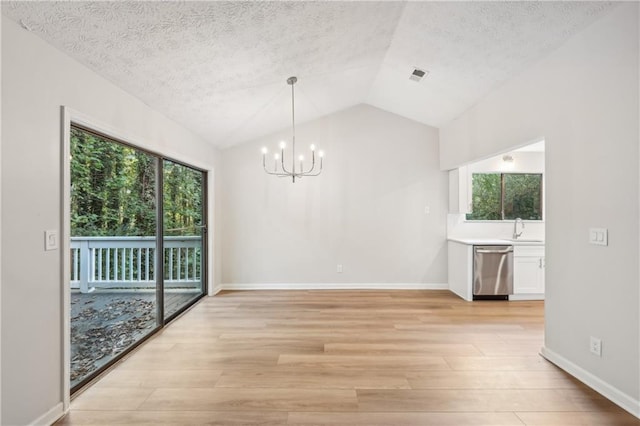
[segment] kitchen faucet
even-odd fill
[[[521,236],[525,227],[525,225],[522,219],[520,218],[516,218],[514,222],[513,239],[513,240],[517,240],[517,238]],[[517,227],[518,221],[521,223],[522,227],[520,232],[518,234],[517,230]]]

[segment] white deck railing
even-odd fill
[[[156,263],[155,259],[156,245],[156,237],[71,237],[71,289],[79,289],[84,293],[89,292],[96,288],[120,288],[131,289],[152,288],[156,286]],[[202,238],[198,236],[188,236],[184,237],[164,237],[164,260],[165,288],[189,288],[199,286],[201,281],[201,252]]]

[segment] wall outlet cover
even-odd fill
[[[598,245],[607,246],[608,244],[608,228],[589,228],[589,243],[594,245]]]
[[[595,355],[599,357],[601,357],[602,353],[602,344],[601,339],[591,336],[590,339],[590,352]]]
[[[58,249],[58,235],[57,230],[46,230],[45,233],[45,251],[54,250]]]

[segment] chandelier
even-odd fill
[[[289,170],[285,165],[285,155],[286,141],[281,141],[279,146],[280,153],[276,152],[273,157],[274,159],[274,166],[273,171],[268,171],[266,163],[266,158],[268,151],[266,147],[262,147],[262,159],[264,171],[268,174],[280,177],[291,177],[294,184],[297,179],[307,176],[318,176],[322,170],[324,152],[318,151],[319,163],[319,167],[316,171],[316,148],[314,144],[310,145],[311,155],[311,164],[308,170],[304,170],[304,155],[299,155],[298,160],[298,168],[296,168],[295,124],[294,86],[297,81],[297,77],[291,76],[285,81],[291,86],[292,110],[292,126],[291,155],[291,167]]]

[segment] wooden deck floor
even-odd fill
[[[206,298],[131,355],[72,402],[71,411],[59,424],[178,424],[417,425],[639,425],[640,421],[537,355],[543,343],[543,302],[465,302],[445,291],[248,291],[226,292],[212,298]]]

